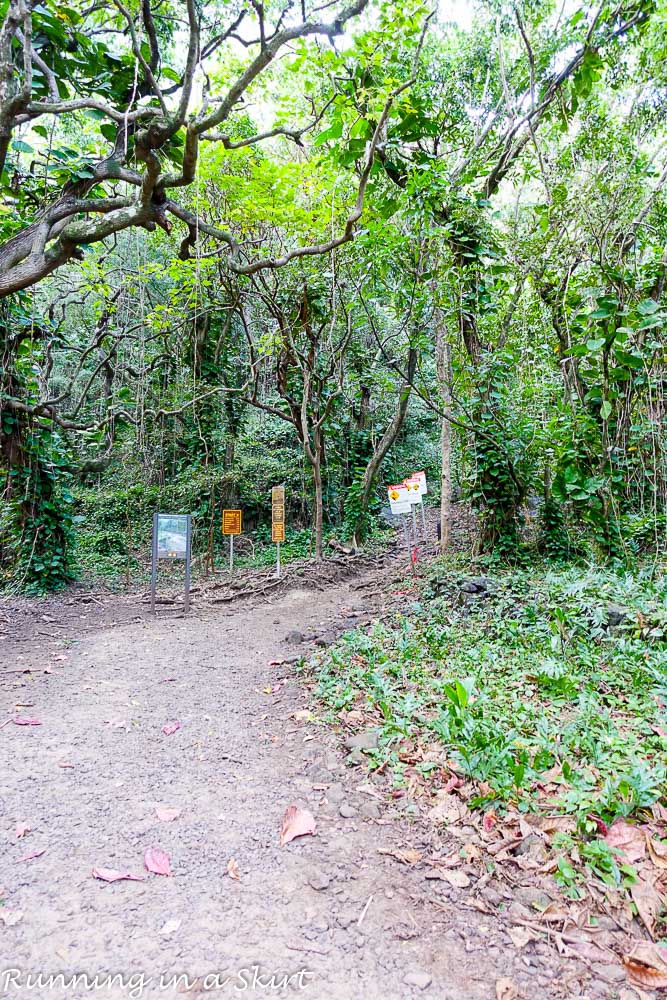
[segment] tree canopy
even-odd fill
[[[66,578],[74,565],[75,518],[89,517],[92,480],[111,504],[116,489],[143,514],[170,483],[181,482],[179,498],[209,524],[220,501],[241,499],[260,526],[267,515],[266,482],[280,477],[292,483],[293,517],[313,529],[313,551],[321,559],[328,533],[362,543],[382,499],[382,485],[414,461],[476,511],[475,550],[510,557],[523,549],[532,508],[539,514],[538,548],[560,559],[588,553],[623,559],[660,542],[665,525],[664,288],[667,259],[665,9],[660,0],[563,5],[541,0],[478,3],[465,22],[450,19],[448,7],[361,0],[355,3],[157,2],[63,5],[10,0],[0,33],[0,272],[2,373],[3,557],[7,577],[39,588]],[[134,543],[124,536],[113,543],[126,559]],[[451,497],[443,497],[443,539]]]

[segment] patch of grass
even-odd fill
[[[359,708],[381,722],[383,756],[400,771],[397,749],[402,740],[442,745],[458,770],[478,783],[479,795],[468,805],[503,807],[572,815],[582,835],[596,830],[595,816],[607,823],[648,809],[664,795],[666,769],[667,695],[667,585],[664,579],[572,569],[560,573],[523,571],[496,575],[497,590],[484,598],[459,593],[457,573],[440,568],[422,584],[420,597],[407,610],[372,628],[348,633],[315,663],[320,698],[333,710]],[[621,625],[609,626],[611,605],[626,610]],[[604,870],[608,859],[596,859],[596,866]]]

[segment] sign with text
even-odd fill
[[[387,487],[387,492],[392,514],[401,514],[410,512],[410,492],[406,487],[404,483],[393,485]]]
[[[285,529],[284,522],[272,522],[272,541],[275,543],[283,543],[285,540]]]
[[[285,489],[281,486],[272,488],[272,540],[277,543],[285,541]]]
[[[408,491],[411,504],[412,503],[421,503],[424,492],[424,482],[415,476],[410,476],[403,481]]]
[[[190,601],[190,566],[192,525],[191,524],[191,515],[181,515],[163,514],[154,512],[153,519],[152,558],[151,583],[151,612],[155,613],[158,568],[158,564],[161,559],[175,560],[185,560],[184,610],[188,612]]]
[[[425,471],[419,471],[414,473],[408,478],[412,480],[418,480],[422,485],[422,495],[426,495],[428,492],[426,475]]]
[[[239,509],[224,509],[222,516],[222,531],[223,535],[237,535],[242,533],[242,511]]]

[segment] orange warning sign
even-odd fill
[[[230,509],[228,510],[223,510],[222,521],[222,531],[223,535],[236,535],[242,533],[242,511],[239,509]]]

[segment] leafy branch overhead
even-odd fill
[[[368,140],[364,163],[359,172],[357,196],[341,234],[322,244],[293,248],[280,259],[248,260],[243,243],[223,223],[213,225],[176,197],[179,190],[194,184],[202,139],[232,151],[282,136],[298,145],[322,115],[314,100],[303,121],[247,130],[247,102],[261,100],[263,83],[273,63],[304,43],[333,45],[365,11],[369,0],[319,5],[302,3],[298,18],[291,2],[283,5],[181,2],[158,6],[150,1],[88,5],[76,0],[69,5],[31,0],[9,0],[0,34],[0,160],[6,200],[0,259],[0,297],[34,285],[69,260],[80,258],[84,248],[132,227],[170,231],[173,218],[189,227],[181,249],[184,257],[200,232],[211,236],[229,250],[228,266],[238,274],[279,266],[298,256],[322,253],[350,239],[360,215],[375,151],[394,98],[410,85],[408,80],[383,90],[375,132]],[[63,139],[91,120],[100,132],[87,155],[82,155]]]

